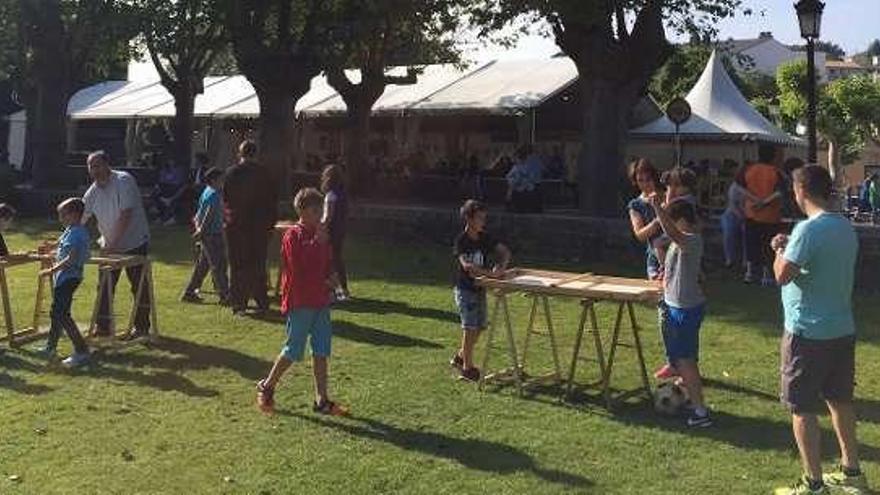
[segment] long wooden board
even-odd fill
[[[560,296],[618,301],[647,302],[657,301],[661,295],[661,288],[654,282],[645,280],[589,274],[580,274],[554,271],[514,268],[507,271],[503,278],[478,277],[477,282],[479,286],[498,290],[545,294],[552,296]]]

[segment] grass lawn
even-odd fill
[[[776,400],[780,311],[777,293],[709,275],[709,317],[703,328],[702,365],[708,381],[707,398],[718,422],[711,430],[687,431],[679,419],[658,417],[644,404],[627,404],[609,414],[589,390],[574,404],[559,403],[553,390],[519,397],[509,388],[482,391],[452,379],[447,362],[459,338],[450,285],[451,250],[437,245],[391,245],[368,239],[351,239],[348,252],[356,301],[333,310],[335,333],[331,385],[337,399],[352,406],[352,419],[321,418],[310,412],[311,382],[308,364],[294,368],[277,392],[279,413],[270,419],[256,411],[253,383],[267,372],[284,338],[283,320],[237,319],[216,305],[184,305],[176,301],[190,271],[190,249],[184,230],[154,230],[161,341],[149,348],[137,347],[100,355],[91,368],[73,373],[46,365],[31,355],[36,343],[0,356],[0,494],[338,494],[404,493],[445,494],[520,493],[761,494],[794,480],[800,472],[786,414]],[[863,295],[856,301],[861,335],[858,352],[860,436],[867,475],[876,484],[880,483],[880,314],[876,296]],[[33,304],[35,266],[10,270],[16,321],[25,322]],[[577,316],[577,303],[553,300],[556,327],[567,360]],[[638,309],[650,369],[663,360],[652,308]],[[638,276],[641,268],[519,260],[525,265]],[[622,347],[615,369],[615,386],[624,389],[637,386],[636,363],[628,349]],[[30,248],[48,232],[41,224],[26,224],[6,239],[13,250]],[[97,276],[91,270],[75,301],[74,318],[88,320]],[[835,463],[836,444],[823,418],[826,466]],[[540,368],[550,362],[547,346],[536,345],[529,363]],[[515,297],[512,308],[522,329],[527,300]],[[579,381],[595,379],[595,365],[588,362],[580,366]],[[613,308],[601,307],[600,322],[607,330]],[[126,300],[127,282],[121,281],[119,302]],[[495,366],[503,363],[501,349],[492,356]]]

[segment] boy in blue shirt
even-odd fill
[[[221,305],[227,305],[229,286],[227,276],[227,262],[226,249],[223,234],[223,213],[221,203],[220,189],[222,180],[222,173],[219,169],[211,168],[204,173],[203,178],[206,185],[200,197],[198,209],[193,221],[195,229],[193,237],[199,241],[200,253],[189,282],[181,298],[182,302],[200,303],[201,299],[198,292],[210,268],[216,290],[218,291]]]
[[[89,257],[89,233],[81,223],[85,205],[81,198],[70,198],[60,203],[57,209],[60,220],[65,229],[58,240],[55,263],[51,267],[40,272],[40,276],[53,276],[53,301],[51,311],[51,325],[47,343],[41,352],[48,358],[54,358],[62,329],[66,332],[74,347],[74,353],[63,361],[64,366],[78,367],[88,363],[90,356],[88,347],[71,315],[71,307],[74,293],[82,282],[84,265]]]

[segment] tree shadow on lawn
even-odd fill
[[[704,379],[703,382],[706,387],[714,388],[751,396],[763,400],[775,403],[779,402],[779,396],[767,392],[739,385],[712,379]],[[880,424],[880,401],[856,397],[854,401],[854,406],[859,421]]]
[[[707,428],[688,428],[681,417],[666,417],[658,415],[650,406],[627,404],[615,410],[608,418],[624,425],[678,432],[685,436],[698,436],[749,450],[772,450],[796,454],[797,448],[792,433],[790,422],[761,418],[738,416],[722,411],[713,411],[714,426]],[[834,460],[838,454],[836,438],[830,428],[822,428],[822,455],[825,460]],[[859,446],[860,456],[866,459],[880,459],[880,448],[862,442]]]
[[[245,379],[253,381],[263,377],[273,362],[262,359],[234,350],[189,341],[172,337],[163,336],[150,344],[150,348],[173,355],[150,353],[116,353],[108,354],[102,357],[102,362],[139,367],[152,367],[166,369],[172,376],[176,372],[192,370],[227,369],[235,372]]]
[[[367,344],[390,347],[436,349],[443,348],[441,344],[418,338],[389,332],[379,329],[360,325],[347,321],[334,320],[332,324],[333,328],[333,336],[352,341]],[[260,320],[282,325],[286,325],[286,318],[279,314],[272,313],[261,316]]]
[[[278,414],[298,418],[326,428],[332,428],[353,436],[384,442],[405,450],[417,452],[455,461],[467,468],[502,475],[523,472],[529,472],[546,481],[582,488],[592,486],[593,482],[579,475],[561,471],[545,469],[538,466],[533,458],[526,453],[508,445],[472,438],[462,439],[431,432],[398,427],[367,418],[350,417],[344,422],[329,421],[312,416],[278,410]]]
[[[377,314],[383,315],[391,313],[420,318],[439,320],[457,323],[460,320],[458,314],[448,311],[431,308],[419,307],[415,307],[403,302],[388,300],[381,300],[365,298],[356,298],[338,305],[338,311],[341,312]]]
[[[50,392],[53,388],[42,385],[31,384],[20,377],[8,374],[5,371],[0,374],[0,388],[26,395],[35,395],[44,394]],[[12,351],[7,350],[3,355],[0,355],[0,365],[7,370],[23,370],[32,373],[39,373],[44,371],[44,367],[36,365],[11,354]]]

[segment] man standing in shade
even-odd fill
[[[277,218],[277,185],[273,180],[269,171],[256,162],[257,146],[253,141],[247,140],[239,146],[239,162],[227,170],[223,192],[225,219],[224,227],[226,233],[230,270],[230,291],[229,302],[234,314],[243,315],[250,299],[254,300],[260,313],[269,309],[267,266],[267,253],[269,237]]]
[[[88,172],[93,182],[84,195],[85,210],[82,219],[84,226],[92,217],[96,218],[98,230],[101,235],[100,244],[104,254],[148,255],[150,236],[149,228],[139,187],[134,177],[126,172],[110,169],[110,157],[103,151],[96,151],[87,157]],[[150,290],[146,286],[141,294],[141,300],[134,302],[137,306],[134,328],[129,331],[128,338],[136,338],[148,335],[150,328]],[[97,335],[108,336],[110,332],[110,303],[105,292],[101,291],[99,295],[100,300],[97,321]],[[131,285],[131,292],[136,298],[138,284],[142,273],[142,266],[132,266],[124,269]],[[111,273],[114,290],[120,274],[118,269]]]
[[[867,483],[860,469],[853,402],[855,379],[855,327],[851,302],[858,248],[858,238],[849,220],[828,210],[833,183],[827,171],[819,166],[808,166],[796,170],[793,175],[795,202],[808,218],[796,226],[790,236],[776,235],[771,244],[775,254],[774,271],[777,282],[781,285],[785,325],[781,346],[781,398],[792,414],[793,430],[805,473],[795,486],[775,490],[777,495],[829,494],[829,487],[851,494],[867,493]],[[816,415],[826,407],[830,411],[832,424],[841,450],[839,470],[822,476],[820,443],[821,433]]]

